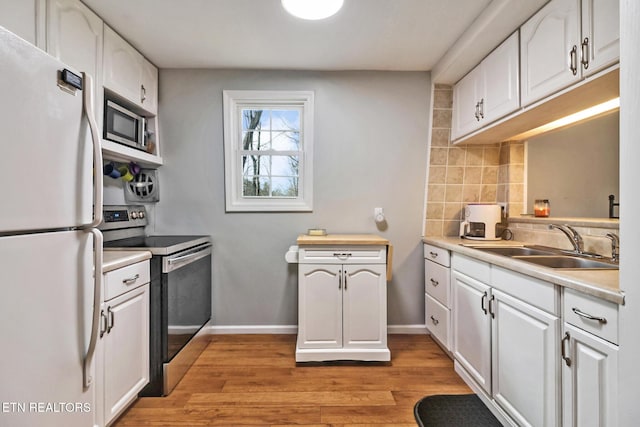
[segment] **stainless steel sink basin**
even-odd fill
[[[529,247],[475,247],[475,249],[478,249],[484,252],[488,252],[492,253],[511,257],[518,256],[543,255],[551,255],[554,253],[552,251],[540,249]]]
[[[514,256],[513,258],[546,267],[557,269],[618,269],[618,265],[606,262],[572,256],[556,255],[541,255],[537,256]]]

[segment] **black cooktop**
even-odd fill
[[[149,251],[154,255],[166,255],[205,244],[211,243],[211,238],[207,236],[181,235],[167,235],[165,236],[138,236],[104,242],[103,246],[105,250],[126,250],[130,251],[137,250],[145,250]]]

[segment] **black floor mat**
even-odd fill
[[[484,404],[476,394],[469,394],[467,395],[440,395],[428,396],[423,398],[417,402],[414,408],[414,414],[417,422],[420,427],[493,427],[501,427],[501,424]]]

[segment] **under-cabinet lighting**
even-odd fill
[[[288,13],[299,18],[310,20],[318,20],[327,18],[335,14],[341,9],[344,0],[281,0],[282,5]]]
[[[570,115],[517,135],[508,139],[513,140],[524,140],[540,134],[576,123],[611,111],[619,108],[620,104],[620,98],[618,97]]]

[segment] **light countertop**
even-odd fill
[[[389,241],[379,236],[372,234],[328,234],[324,236],[299,235],[297,239],[297,244],[300,245],[389,245]]]
[[[117,251],[105,250],[103,254],[103,263],[102,267],[104,273],[114,270],[152,258],[151,252],[147,251]]]
[[[526,243],[513,241],[497,241],[487,242],[466,240],[455,237],[427,237],[422,240],[426,243],[439,247],[483,261],[562,286],[577,290],[596,297],[619,304],[624,304],[624,296],[619,287],[619,270],[561,270],[544,267],[522,261],[517,259],[478,250],[461,244],[487,245],[494,246],[499,245],[510,246]]]

